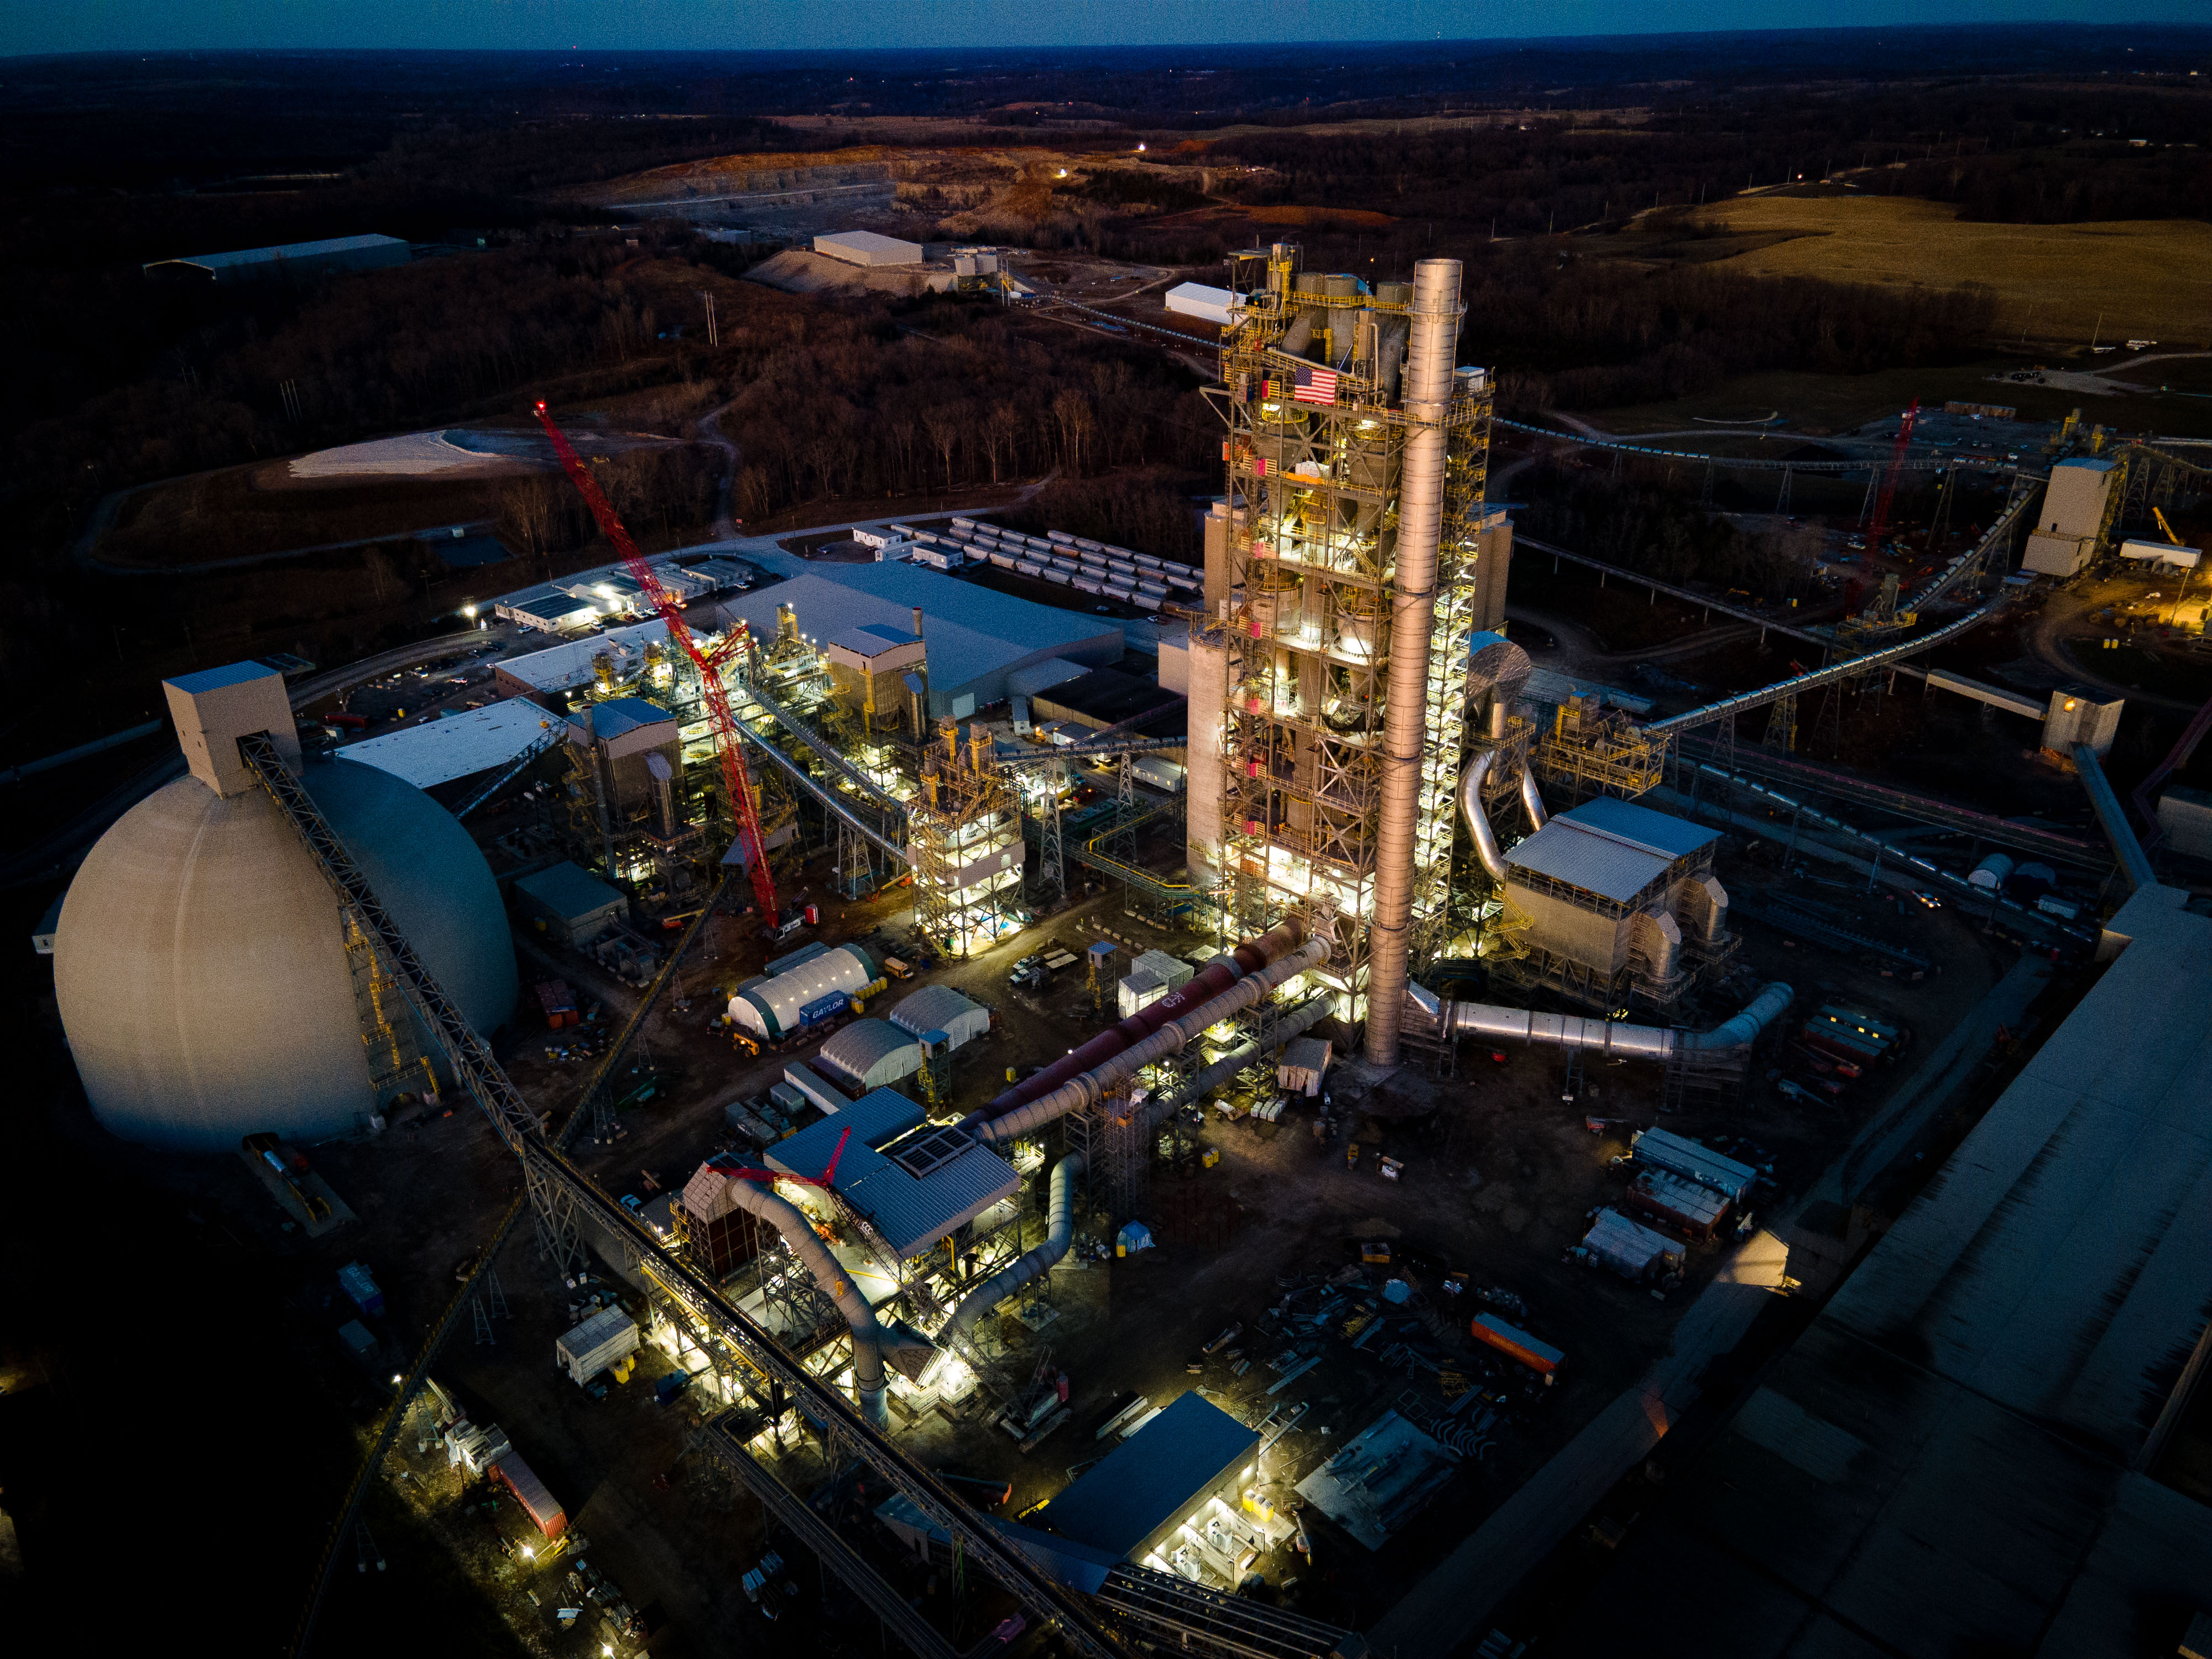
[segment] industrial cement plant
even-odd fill
[[[166,682],[182,772],[120,813],[76,866],[39,937],[84,1101],[115,1138],[233,1164],[260,1225],[328,1268],[332,1348],[382,1400],[306,1616],[359,1560],[375,1493],[441,1515],[465,1497],[483,1594],[546,1652],[631,1656],[678,1607],[713,1608],[688,1640],[729,1652],[830,1628],[891,1650],[1310,1658],[1515,1652],[1531,1574],[1617,1571],[1637,1595],[1583,1607],[1575,1653],[1645,1647],[1656,1607],[1709,1651],[1794,1652],[1746,1636],[1771,1601],[1900,1654],[1952,1596],[2000,1601],[1984,1536],[2040,1565],[2002,1625],[2085,1632],[2069,1653],[2135,1652],[2085,1632],[2164,1569],[2129,1554],[2139,1533],[2212,1560],[2212,1511],[2144,1473],[2205,1443],[2212,1142],[2202,1116],[2212,818],[2172,776],[2212,724],[2209,705],[2154,781],[2124,801],[2104,767],[2135,711],[2104,684],[2023,691],[1931,660],[2057,588],[2147,559],[2129,531],[2205,493],[2197,459],[2068,429],[1988,480],[1996,507],[1956,553],[1811,617],[1523,538],[1492,489],[1493,380],[1460,359],[1462,265],[1430,258],[1403,283],[1308,270],[1296,244],[1243,249],[1170,310],[1218,320],[1219,494],[1200,501],[1202,566],[986,509],[729,537],[646,556],[547,404],[536,419],[618,561],[480,599],[437,639],[343,669],[249,659]],[[1910,693],[1954,706],[2096,825],[1979,809],[1818,763],[1810,738]],[[1515,612],[1515,560],[1673,606],[1741,672],[1655,698],[1557,667],[1558,640]],[[1686,1533],[1637,1522],[1670,1474],[1709,1529],[1772,1533],[1713,1595]],[[1937,1553],[1910,1573],[1865,1567],[1848,1623],[1810,1556],[1778,1541],[1794,1515],[1833,1558]],[[746,1540],[695,1583],[637,1542],[646,1525]],[[1829,462],[1882,504],[1916,457]],[[2063,1529],[2038,1522],[2039,1482],[2094,1489]],[[823,257],[897,264],[908,245],[861,234]],[[1960,1496],[2002,1465],[2018,1504]]]

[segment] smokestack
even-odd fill
[[[913,632],[918,640],[924,638],[924,613],[922,606],[913,606]]]
[[[1392,592],[1374,914],[1370,925],[1365,1053],[1371,1064],[1395,1063],[1408,975],[1410,915],[1422,762],[1427,725],[1425,698],[1443,507],[1447,442],[1444,423],[1451,395],[1460,319],[1461,264],[1455,259],[1427,259],[1415,265],[1404,406],[1409,432],[1402,465],[1395,575]]]

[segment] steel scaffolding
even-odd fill
[[[1436,576],[1428,594],[1402,593],[1396,578],[1401,499],[1411,436],[1433,428],[1401,399],[1399,361],[1413,317],[1411,290],[1365,294],[1352,278],[1297,273],[1298,249],[1284,244],[1231,258],[1243,309],[1223,349],[1221,386],[1212,393],[1229,426],[1224,452],[1228,492],[1243,505],[1229,528],[1221,616],[1231,652],[1222,749],[1222,865],[1232,925],[1255,933],[1303,901],[1333,900],[1340,930],[1331,973],[1344,1018],[1363,1018],[1376,903],[1392,614],[1407,599],[1432,599],[1433,615],[1421,685],[1428,711],[1418,767],[1408,951],[1417,963],[1440,951],[1448,922],[1455,788],[1462,754],[1463,722],[1452,717],[1465,700],[1491,414],[1491,391],[1479,370],[1458,371],[1442,417],[1445,451]]]
[[[1026,856],[1013,785],[998,769],[988,734],[976,728],[963,748],[956,720],[948,718],[940,722],[939,740],[923,755],[921,775],[921,792],[908,815],[918,924],[927,939],[951,954],[964,957],[1018,926],[1009,913],[1018,902]]]

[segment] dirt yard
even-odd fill
[[[1199,1350],[1232,1322],[1246,1359],[1266,1360],[1292,1337],[1261,1334],[1269,1307],[1295,1286],[1339,1274],[1356,1298],[1401,1275],[1428,1296],[1474,1388],[1498,1397],[1489,1450],[1465,1467],[1426,1516],[1375,1556],[1309,1510],[1312,1561],[1278,1550],[1258,1565],[1307,1613],[1356,1626],[1371,1620],[1662,1351],[1674,1322],[1723,1259],[1723,1246],[1693,1246],[1687,1284],[1665,1298],[1562,1258],[1622,1178],[1611,1167],[1633,1127],[1659,1121],[1775,1171],[1756,1207],[1778,1206],[1812,1180],[1891,1086],[1880,1074],[1832,1106],[1786,1101],[1759,1071],[1726,1107],[1657,1116],[1658,1076],[1635,1065],[1594,1069],[1566,1102],[1563,1061],[1547,1051],[1466,1049],[1449,1078],[1407,1066],[1379,1079],[1343,1067],[1332,1085],[1339,1133],[1322,1143],[1303,1101],[1275,1124],[1207,1119],[1182,1131],[1188,1157],[1154,1165],[1150,1209],[1158,1247],[1109,1266],[1065,1265],[1053,1274],[1048,1311],[995,1322],[1009,1374],[1022,1377],[1047,1355],[1070,1376],[1074,1420],[1025,1457],[988,1422],[926,1417],[904,1432],[910,1450],[931,1466],[1012,1480],[1012,1514],[1050,1498],[1103,1449],[1091,1431],[1135,1394],[1161,1405],[1192,1386],[1251,1421],[1275,1406],[1308,1409],[1266,1462],[1278,1495],[1408,1393],[1434,1403],[1437,1378],[1327,1332],[1319,1365],[1273,1395],[1273,1371]],[[456,1336],[439,1371],[502,1423],[581,1519],[595,1562],[670,1620],[669,1652],[736,1651],[765,1632],[732,1588],[762,1542],[750,1502],[731,1504],[685,1461],[678,1414],[655,1413],[635,1384],[607,1402],[588,1402],[543,1363],[568,1311],[525,1241],[501,1265],[512,1315],[489,1346]],[[404,1343],[512,1193],[515,1178],[486,1130],[464,1110],[325,1154],[320,1164],[364,1220],[343,1252],[377,1260]],[[717,918],[675,994],[649,1023],[642,1053],[663,1071],[663,1097],[623,1118],[622,1139],[580,1154],[608,1191],[650,1197],[728,1140],[720,1103],[764,1090],[793,1054],[745,1058],[703,1028],[723,982],[757,963],[736,921]],[[1199,947],[1125,914],[1117,894],[1099,894],[986,957],[930,973],[999,1009],[999,1029],[955,1065],[952,1109],[965,1109],[1000,1088],[1005,1067],[1047,1060],[1101,1024],[1077,969],[1041,996],[1007,989],[1005,969],[1048,937],[1079,949],[1107,930],[1123,949]],[[1996,980],[2010,953],[1954,912],[1905,912],[1877,899],[1853,911],[1855,927],[1915,942],[1941,970],[1912,986],[1747,927],[1756,975],[1867,1006],[1934,1040]],[[567,1652],[575,1644],[520,1595],[529,1576],[434,1475],[409,1495],[425,1522],[453,1539],[517,1632],[537,1651]],[[1559,1388],[1539,1390],[1460,1338],[1480,1286],[1524,1298],[1523,1324],[1569,1354]],[[544,1036],[525,1031],[507,1048],[507,1064],[529,1097],[556,1108],[574,1098],[586,1065],[544,1058]],[[829,905],[825,939],[905,932],[905,898]],[[631,994],[562,957],[557,965],[618,1022]],[[1358,1268],[1358,1242],[1381,1239],[1398,1257],[1391,1269]],[[786,1473],[804,1486],[817,1475],[808,1454]],[[1384,1154],[1405,1161],[1395,1182],[1376,1173]],[[1464,1274],[1468,1295],[1444,1292],[1447,1274]],[[1730,869],[1747,891],[1765,878]]]

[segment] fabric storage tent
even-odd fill
[[[867,1017],[852,1022],[831,1036],[823,1045],[817,1058],[823,1066],[864,1091],[883,1087],[915,1073],[921,1066],[921,1045],[915,1036],[883,1019]]]
[[[729,1002],[728,1012],[732,1020],[774,1042],[799,1029],[801,1009],[832,991],[856,993],[865,990],[875,978],[875,965],[858,946],[846,944],[810,957],[781,974],[740,986]]]
[[[990,1027],[990,1012],[948,985],[927,986],[907,996],[888,1012],[890,1023],[918,1037],[933,1030],[944,1030],[952,1048],[988,1033]]]

